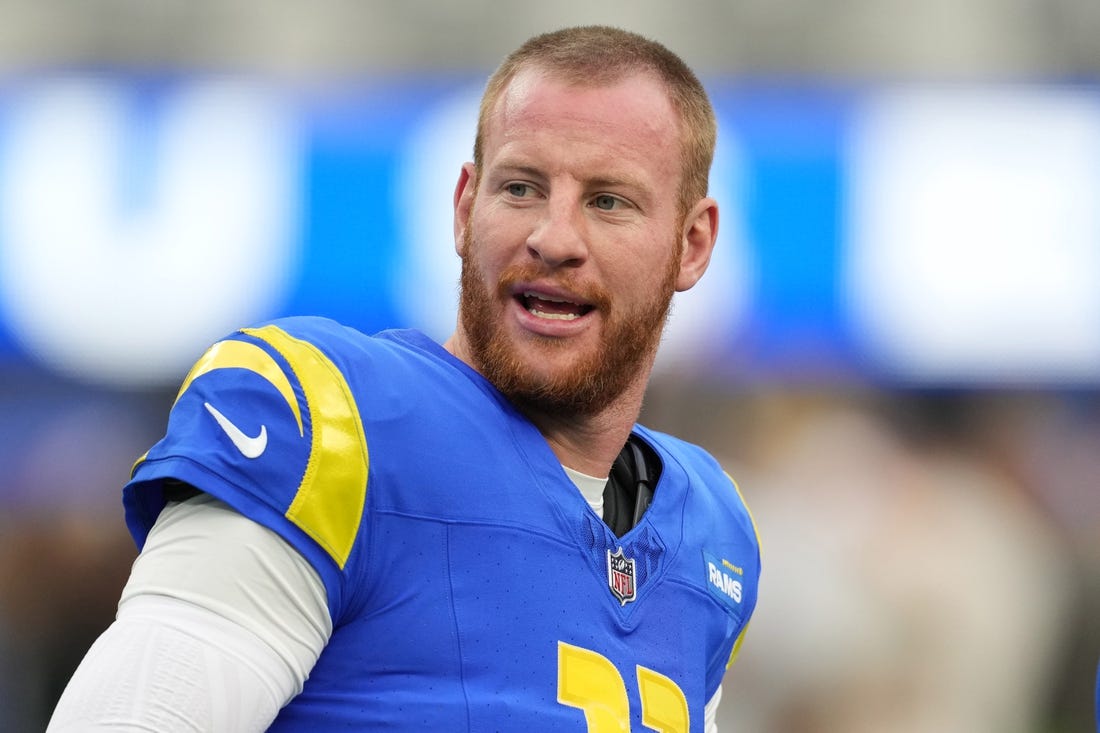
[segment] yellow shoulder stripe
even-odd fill
[[[272,384],[283,397],[295,416],[300,436],[304,434],[301,411],[289,380],[284,372],[270,354],[255,344],[234,340],[225,340],[215,344],[199,359],[185,378],[176,398],[177,402],[195,379],[213,370],[227,368],[242,368],[256,373]]]
[[[750,520],[758,547],[760,546],[760,537],[757,524],[751,510],[746,501],[738,483],[732,477],[728,472],[724,472],[727,478],[732,484],[747,513]]]
[[[369,458],[362,422],[350,388],[341,372],[320,350],[310,343],[293,337],[277,327],[268,325],[258,329],[246,329],[242,331],[269,344],[286,359],[301,385],[311,420],[312,442],[308,462],[296,495],[285,516],[321,545],[343,570],[346,564],[359,529],[366,498]]]
[[[761,545],[757,524],[737,482],[726,471],[726,475],[733,485],[749,517],[757,544],[759,549]],[[738,636],[732,648],[731,653],[726,665],[727,670],[734,664],[740,652],[749,624],[747,621]]]
[[[733,646],[728,660],[726,664],[726,670],[728,671],[732,667],[739,655],[744,639],[749,627],[749,623],[747,622],[737,637]]]

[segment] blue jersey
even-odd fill
[[[619,539],[589,507],[538,430],[480,375],[420,333],[396,330],[369,337],[325,319],[296,318],[241,331],[214,345],[189,373],[172,408],[166,436],[140,459],[124,492],[127,523],[140,547],[163,505],[162,483],[170,477],[198,487],[282,536],[307,558],[324,582],[334,631],[303,689],[280,713],[271,730],[520,731],[702,730],[704,703],[716,692],[756,603],[760,553],[752,521],[733,482],[704,450],[638,425],[634,432],[657,453],[663,466],[651,507],[636,527]]]

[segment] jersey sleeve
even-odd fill
[[[164,504],[164,484],[169,479],[185,482],[221,500],[254,521],[275,531],[306,557],[324,581],[331,609],[336,616],[349,564],[354,560],[365,505],[369,462],[361,418],[346,378],[326,353],[298,331],[293,335],[276,323],[253,329],[244,329],[213,345],[187,374],[171,409],[165,436],[137,461],[123,495],[127,524],[140,548]]]

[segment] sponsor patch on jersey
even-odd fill
[[[744,574],[743,569],[726,559],[721,559],[705,551],[703,553],[708,588],[712,595],[731,610],[739,614],[742,600],[743,588],[742,578]]]
[[[625,556],[621,547],[614,553],[607,549],[608,575],[608,582],[611,591],[622,606],[636,599],[636,560]]]

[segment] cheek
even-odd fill
[[[645,250],[634,250],[631,257],[617,258],[614,269],[614,278],[607,280],[607,287],[620,296],[624,303],[630,303],[633,308],[647,307],[657,299],[666,297],[675,290],[675,281],[679,271],[679,261],[674,243],[666,239],[659,242],[648,243]]]
[[[500,271],[506,265],[515,249],[514,243],[523,241],[503,217],[495,216],[491,213],[483,210],[475,213],[471,220],[470,226],[466,228],[466,255],[475,257],[480,267],[484,270]]]
[[[647,288],[661,280],[669,265],[668,242],[647,242],[633,247],[620,246],[615,249],[612,257],[605,259],[603,269],[610,284],[636,290],[643,287]]]

